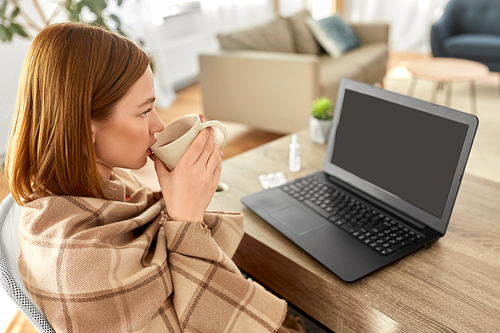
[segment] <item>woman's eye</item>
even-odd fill
[[[142,113],[141,112],[141,116],[143,116],[143,117],[147,115],[148,113],[152,111],[151,107],[150,109],[147,110]]]

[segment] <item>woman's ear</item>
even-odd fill
[[[96,140],[95,138],[96,132],[97,134],[98,127],[98,123],[96,121],[92,120],[90,120],[91,124],[92,138],[92,139],[94,145]]]

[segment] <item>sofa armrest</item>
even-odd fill
[[[389,43],[389,24],[384,22],[375,22],[373,23],[351,23],[352,28],[357,32],[364,42],[369,43],[373,43],[382,42]]]
[[[206,118],[239,122],[265,130],[280,133],[287,133],[307,127],[311,103],[319,95],[318,78],[318,57],[313,55],[256,51],[221,51],[214,53],[203,53],[199,55],[200,71],[200,83],[203,97],[204,113]]]

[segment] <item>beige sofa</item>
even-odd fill
[[[316,97],[326,96],[335,101],[340,80],[346,78],[371,84],[380,83],[385,75],[388,56],[389,25],[384,23],[355,24],[351,25],[363,42],[362,46],[352,50],[335,59],[325,53],[308,30],[303,20],[308,16],[308,12],[301,12],[287,18],[278,18],[274,21],[253,30],[243,31],[238,35],[219,35],[222,50],[214,53],[204,53],[199,55],[201,89],[203,98],[205,118],[231,121],[243,123],[262,130],[279,133],[288,133],[307,127],[311,104]],[[268,51],[274,47],[280,51]]]

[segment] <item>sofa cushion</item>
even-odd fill
[[[222,50],[255,50],[262,51],[285,52],[295,52],[295,47],[292,33],[288,25],[288,21],[279,17],[265,24],[252,28],[228,34],[220,34],[217,36]]]
[[[295,49],[297,53],[308,54],[319,54],[323,51],[320,46],[314,37],[309,29],[306,24],[306,19],[311,17],[309,12],[306,10],[302,10],[284,19],[288,19],[293,36],[295,45]]]
[[[334,58],[340,57],[344,53],[359,46],[363,43],[351,27],[345,23],[339,15],[335,15],[318,21],[316,21],[311,18],[306,18],[306,23],[314,36],[322,47]]]
[[[462,34],[450,37],[444,40],[443,45],[447,55],[458,57],[484,59],[499,59],[500,51],[500,36],[496,35],[480,34]]]
[[[361,82],[372,84],[376,83],[385,75],[388,52],[387,44],[383,43],[370,43],[350,51],[338,58],[334,59],[330,57],[319,57],[319,73],[321,86],[329,86],[332,81],[335,82],[344,77],[354,79]]]
[[[377,83],[380,79],[380,77],[385,75],[388,56],[388,43],[369,43],[371,44],[366,44],[358,48],[352,50],[341,56],[348,59],[353,64],[361,68],[363,75],[363,82],[371,84]]]

